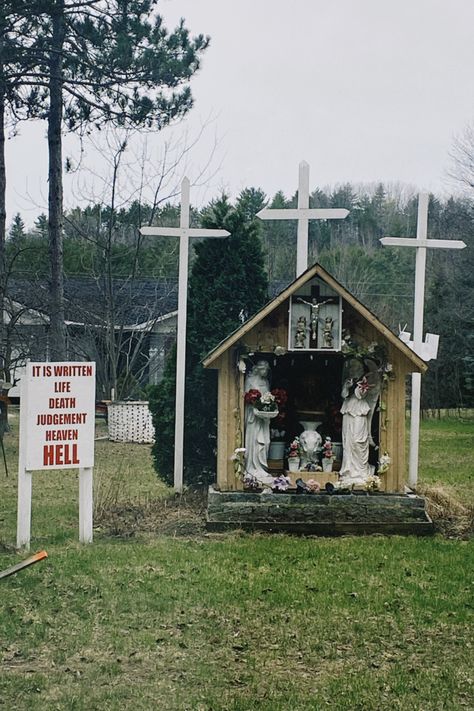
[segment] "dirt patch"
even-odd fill
[[[154,533],[173,536],[195,536],[202,535],[205,531],[205,514],[207,503],[207,493],[203,491],[195,491],[182,494],[173,494],[167,497],[151,500],[143,504],[126,503],[114,505],[102,510],[96,514],[95,523],[96,528],[107,535],[119,536],[125,538],[132,537],[140,533]]]
[[[432,486],[420,486],[417,492],[426,497],[427,503],[427,511],[434,523],[436,531],[447,537],[464,539],[471,538],[474,533],[474,506],[468,506],[460,502],[449,492],[442,487]]]

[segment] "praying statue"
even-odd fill
[[[251,403],[245,404],[245,458],[246,476],[254,477],[262,484],[270,486],[273,482],[273,477],[268,473],[267,462],[270,439],[270,420],[278,414],[278,409],[273,413],[258,411]],[[269,375],[270,369],[268,362],[260,359],[253,367],[245,379],[245,392],[252,390],[258,390],[262,396],[270,391]]]
[[[350,362],[350,377],[343,383],[342,394],[344,401],[340,410],[343,416],[342,435],[343,453],[340,477],[341,482],[350,486],[364,485],[371,473],[371,468],[369,464],[369,445],[371,441],[370,428],[371,416],[375,407],[374,395],[368,394],[377,388],[378,373],[374,370],[370,371],[360,360],[354,359]]]

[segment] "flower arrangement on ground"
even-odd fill
[[[253,475],[246,472],[243,477],[243,481],[244,487],[247,491],[262,491],[262,483]]]
[[[365,482],[365,490],[368,491],[377,491],[380,489],[381,481],[380,477],[376,475],[369,475]]]
[[[274,478],[272,486],[273,491],[283,492],[288,490],[291,485],[291,482],[289,478],[283,475]]]
[[[306,485],[311,493],[317,493],[320,491],[321,487],[320,483],[317,481],[313,479],[309,479],[306,481]]]

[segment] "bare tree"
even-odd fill
[[[96,304],[80,303],[77,307],[87,344],[75,339],[76,354],[91,358],[90,345],[94,341],[97,346],[95,357],[98,361],[98,378],[104,397],[110,398],[113,391],[117,397],[127,395],[153,366],[158,352],[144,354],[157,324],[161,321],[164,309],[174,310],[178,241],[164,239],[162,253],[168,267],[161,272],[155,286],[149,281],[144,283],[140,266],[144,250],[157,246],[156,238],[143,238],[138,229],[144,224],[156,224],[165,209],[167,219],[178,221],[178,210],[169,203],[179,194],[179,187],[184,172],[189,170],[188,160],[192,149],[201,138],[204,127],[194,138],[169,136],[156,155],[149,146],[148,137],[131,130],[109,129],[98,137],[88,137],[86,150],[92,146],[102,157],[101,165],[93,172],[79,164],[75,181],[76,196],[94,206],[94,217],[88,225],[82,224],[80,209],[64,215],[68,233],[93,245],[95,257],[91,287],[98,297]],[[193,185],[204,185],[212,176],[215,146],[206,163],[192,178]],[[118,278],[114,264],[118,245],[128,249],[127,271]],[[139,322],[131,323],[131,311],[140,316]],[[140,309],[130,309],[134,302],[140,302]]]
[[[450,152],[450,156],[453,162],[452,168],[449,172],[449,176],[469,190],[474,189],[474,122],[468,124],[462,133],[454,139],[452,148]]]

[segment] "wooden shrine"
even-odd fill
[[[297,429],[321,428],[329,412],[338,412],[342,404],[341,387],[348,361],[355,357],[360,359],[374,351],[385,354],[378,401],[372,420],[372,458],[377,473],[377,460],[383,454],[389,456],[390,466],[380,475],[379,502],[384,494],[399,495],[394,498],[401,501],[406,490],[406,467],[405,424],[407,376],[413,372],[424,373],[428,366],[383,323],[318,264],[308,269],[276,297],[208,354],[203,363],[204,367],[218,369],[218,421],[217,480],[214,491],[223,494],[244,491],[243,481],[235,464],[235,451],[245,447],[245,369],[252,363],[267,361],[271,374],[271,388],[285,388],[289,398],[286,448]],[[303,479],[320,479],[323,488],[326,481],[338,481],[337,462],[330,476],[317,472],[298,472]],[[325,494],[315,497],[298,497],[323,501]],[[289,496],[275,497],[282,503]],[[342,497],[331,497],[338,500],[340,509]],[[423,509],[422,520],[427,522]],[[257,495],[244,493],[250,498]]]

